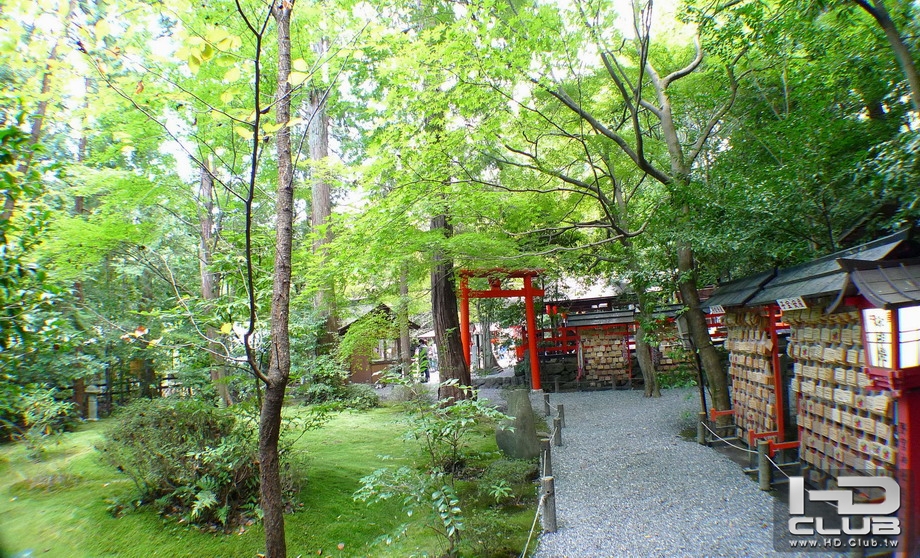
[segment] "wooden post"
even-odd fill
[[[758,464],[758,477],[760,490],[769,491],[771,484],[771,469],[769,459],[768,461],[769,444],[769,440],[759,440],[757,444]]]
[[[549,438],[541,438],[540,441],[542,461],[541,477],[552,476],[551,444]]]
[[[553,436],[554,444],[552,445],[558,446],[562,446],[561,431],[561,420],[557,417],[553,419]]]
[[[562,428],[565,428],[565,421],[564,408],[563,404],[558,404],[557,407],[557,416],[558,416],[560,420],[560,424]]]
[[[897,462],[899,473],[896,477],[901,491],[902,504],[898,515],[900,519],[902,530],[899,540],[898,550],[906,555],[917,555],[920,537],[920,432],[915,431],[920,423],[920,388],[912,386],[902,391],[902,395],[897,400]],[[905,374],[904,379],[893,387],[902,387],[909,375]],[[895,317],[898,312],[891,312]],[[910,375],[912,380],[917,377]]]
[[[758,466],[758,451],[753,451],[748,453],[750,457],[750,468],[753,469]],[[756,450],[756,443],[751,436],[753,432],[752,430],[748,430],[748,438],[747,436],[749,450]],[[741,436],[739,432],[739,439]]]
[[[554,478],[551,476],[541,478],[541,499],[543,500],[542,511],[542,525],[545,532],[555,533],[557,529],[555,499]]]
[[[778,332],[776,322],[778,321],[779,310],[778,306],[771,304],[769,308],[769,332],[771,336],[772,349],[771,354],[771,367],[773,368],[774,382],[774,395],[775,401],[774,406],[776,429],[778,433],[777,442],[781,442],[786,440],[785,433],[785,390],[780,363]]]
[[[545,416],[549,417],[551,413],[550,402],[550,396],[549,394],[544,392],[543,396],[544,402],[544,412]]]
[[[559,377],[558,375],[554,377],[554,391],[555,393],[559,393],[560,389],[559,388],[559,384],[560,382]]]
[[[79,378],[74,381],[73,388],[73,397],[72,399],[75,405],[75,409],[79,417],[84,418],[88,417],[86,406],[86,388],[84,378]]]
[[[706,413],[701,411],[698,415],[697,436],[697,442],[702,445],[706,445],[705,426],[705,422],[707,418]]]

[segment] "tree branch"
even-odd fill
[[[696,56],[687,66],[668,75],[661,81],[662,87],[666,89],[671,83],[680,79],[690,74],[697,69],[703,60],[704,54],[701,45],[699,33],[694,35],[694,45],[696,52]]]
[[[622,136],[609,129],[600,122],[596,118],[568,96],[561,88],[557,89],[544,88],[545,91],[558,100],[566,107],[589,123],[597,131],[615,142],[618,146],[642,171],[647,173],[663,184],[670,184],[674,179],[653,166],[642,156],[635,151]]]
[[[726,69],[729,76],[730,86],[731,92],[729,98],[710,118],[704,127],[703,131],[694,143],[688,155],[688,160],[691,162],[695,161],[715,127],[722,119],[732,107],[737,97],[738,85],[738,81],[734,75],[733,67],[744,53],[742,50]],[[747,74],[749,72],[744,72],[742,76]]]

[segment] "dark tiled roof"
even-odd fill
[[[616,324],[632,324],[635,319],[633,310],[625,310],[623,311],[597,312],[569,315],[566,321],[566,325],[570,327],[611,325]]]
[[[920,303],[920,260],[916,260],[897,262],[887,262],[883,264],[867,265],[863,262],[855,262],[851,260],[841,260],[840,265],[850,271],[849,279],[855,289],[877,307],[894,308]]]
[[[686,307],[682,304],[673,304],[671,305],[665,305],[657,307],[651,314],[651,317],[655,319],[668,318],[676,318],[679,313]]]
[[[772,280],[747,303],[752,306],[772,303],[780,299],[800,297],[805,298],[813,298],[829,295],[836,295],[845,285],[847,272],[839,264],[837,260],[841,258],[873,262],[882,261],[894,252],[908,238],[907,230],[869,243],[837,252],[801,265],[778,271],[777,276]]]
[[[768,282],[776,275],[776,269],[756,275],[750,276],[740,279],[722,284],[716,287],[711,297],[702,304],[711,308],[715,306],[731,307],[736,306],[743,306]]]

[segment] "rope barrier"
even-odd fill
[[[705,423],[701,423],[712,435],[715,438],[729,446],[734,448],[738,450],[753,454],[759,453],[756,451],[750,450],[750,449],[738,446],[731,443],[717,434]]]
[[[748,453],[758,453],[758,452],[732,444],[719,436],[708,427],[705,422],[703,425],[713,436],[729,446]],[[781,472],[787,479],[791,479],[790,475],[783,470],[781,466],[774,461],[769,455],[765,455],[767,459],[775,469]],[[837,505],[831,502],[826,502],[836,509],[839,509]],[[806,492],[812,493],[811,489],[806,488]]]
[[[768,461],[788,479],[791,479],[790,475],[785,472],[780,466],[771,459],[768,454],[766,457]],[[839,509],[838,505],[830,501],[826,501],[825,503],[831,506],[836,509]],[[811,489],[805,488],[805,492],[811,493],[812,491]]]
[[[775,462],[774,462],[772,458],[768,455],[767,454],[766,458],[769,462],[787,478],[792,478]]]
[[[544,492],[540,497],[534,519],[523,550],[519,558],[523,558],[526,556],[538,522],[544,507],[547,496]],[[555,440],[558,431],[560,427],[554,425],[549,437],[550,440]],[[543,471],[542,477],[547,477],[546,462],[544,458],[542,465]]]
[[[524,548],[519,558],[524,558],[527,554],[528,549],[534,533],[538,521],[541,514],[542,508],[545,502],[546,494],[542,494],[540,500],[539,500],[537,509],[533,523]]]

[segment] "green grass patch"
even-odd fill
[[[148,509],[133,510],[116,519],[109,511],[113,501],[129,504],[137,489],[127,477],[103,463],[94,447],[102,440],[104,422],[84,424],[78,431],[61,436],[59,443],[50,446],[42,463],[29,460],[21,444],[0,447],[0,555],[13,555],[30,549],[33,557],[44,556],[146,558],[153,556],[186,557],[254,557],[264,549],[263,533],[259,523],[230,533],[204,531],[162,517]],[[348,412],[335,416],[324,428],[306,433],[296,444],[295,464],[302,487],[295,504],[296,512],[285,517],[289,556],[366,556],[382,557],[439,556],[444,549],[437,535],[418,517],[407,517],[402,508],[402,497],[370,505],[352,500],[361,478],[382,467],[412,465],[419,456],[414,444],[402,440],[406,428],[402,413],[392,406],[360,413]],[[481,557],[517,556],[525,542],[534,513],[534,504],[499,507],[484,497],[474,477],[459,483],[468,527],[461,544],[461,555]],[[498,458],[491,430],[485,429],[474,445],[476,469],[486,470],[490,461]],[[404,525],[406,536],[386,539],[399,532]]]

